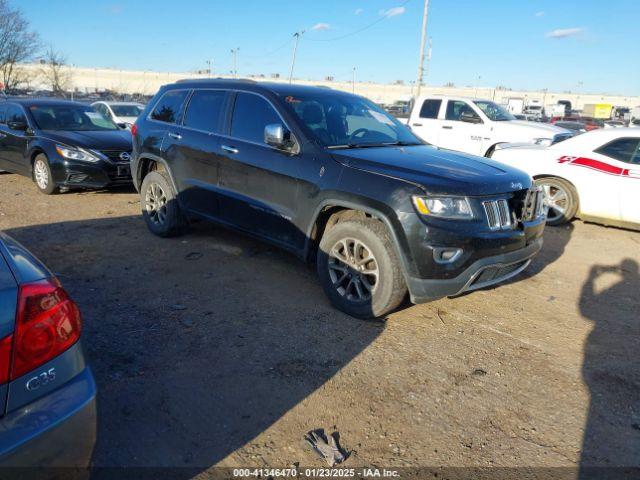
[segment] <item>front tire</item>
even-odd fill
[[[38,154],[34,160],[32,171],[33,179],[39,191],[44,194],[49,195],[56,194],[59,190],[53,179],[48,159],[45,154]]]
[[[545,206],[548,210],[547,217],[547,224],[551,226],[558,226],[570,222],[577,214],[579,203],[577,191],[573,185],[564,179],[556,177],[543,177],[535,180],[535,184],[542,187],[544,192],[544,202]]]
[[[169,237],[178,235],[182,233],[186,223],[177,201],[177,196],[173,188],[168,176],[165,172],[151,171],[144,179],[140,189],[142,212],[145,222],[150,231],[156,235],[162,237]]]
[[[380,222],[372,219],[341,221],[322,236],[317,257],[317,270],[321,285],[332,304],[341,311],[358,318],[367,319],[383,316],[398,307],[406,295],[407,289],[393,244],[384,225]]]

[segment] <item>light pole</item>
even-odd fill
[[[231,52],[233,56],[233,75],[236,80],[238,76],[237,73],[237,55],[239,51],[239,46],[238,48],[232,49]]]
[[[295,40],[292,58],[292,60],[289,78],[289,82],[291,85],[292,81],[295,63],[298,44],[301,35],[305,33],[304,29],[302,31],[294,33]]]
[[[355,93],[355,79],[356,67],[353,67],[352,74],[352,93],[356,94]]]
[[[423,81],[424,71],[425,51],[425,47],[427,36],[426,37],[427,30],[428,10],[429,0],[425,0],[424,5],[421,40],[419,61],[418,74],[417,82],[416,97],[420,95],[420,91]]]
[[[213,73],[213,59],[211,59],[206,61],[207,66],[207,70],[209,78],[211,78]]]

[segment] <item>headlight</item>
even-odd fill
[[[470,219],[474,217],[468,198],[464,197],[432,197],[412,196],[413,203],[417,211],[422,215],[431,216],[448,219]]]
[[[543,146],[547,147],[552,145],[553,143],[553,139],[551,138],[537,138],[535,139],[534,140],[534,144]]]
[[[65,158],[73,160],[93,162],[98,162],[100,159],[96,156],[81,148],[73,148],[67,147],[60,145],[56,145],[56,150],[58,154]]]

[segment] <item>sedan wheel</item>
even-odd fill
[[[47,157],[43,154],[38,154],[34,160],[32,170],[32,177],[39,191],[47,195],[53,194],[59,191],[58,187],[53,179],[50,167]]]
[[[34,164],[34,175],[36,183],[40,189],[45,190],[47,189],[49,182],[49,175],[48,168],[44,160],[40,159],[37,159]]]
[[[558,186],[550,185],[546,185],[543,187],[544,191],[544,204],[548,211],[547,216],[548,221],[553,222],[558,220],[565,215],[567,208],[568,196],[567,192]]]
[[[554,226],[563,224],[572,220],[576,215],[578,208],[578,196],[576,190],[570,183],[563,179],[555,177],[544,177],[546,178],[537,179],[535,183],[542,187],[544,195],[544,204],[547,215],[547,224]]]

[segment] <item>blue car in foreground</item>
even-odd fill
[[[81,467],[89,464],[95,443],[96,433],[96,385],[91,372],[85,361],[80,341],[81,319],[78,308],[51,272],[29,252],[14,240],[0,232],[0,472],[3,467]]]

